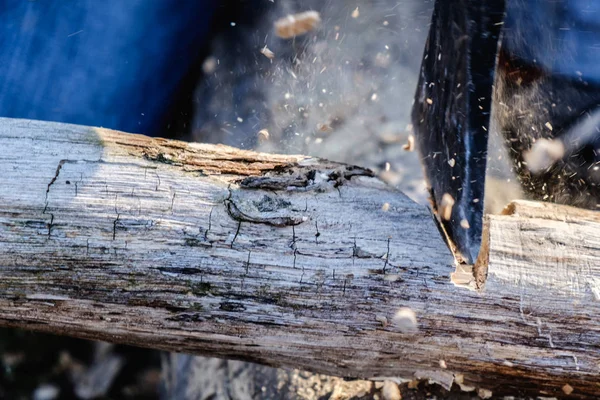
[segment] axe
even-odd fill
[[[429,188],[434,217],[458,263],[473,264],[477,258],[481,244],[488,135],[496,65],[505,10],[505,0],[436,0],[428,37],[425,48],[412,114],[415,137],[425,171],[425,177]]]

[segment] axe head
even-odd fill
[[[488,136],[492,98],[492,94],[501,30],[504,18],[504,0],[436,0],[434,11],[422,63],[412,116],[415,135],[431,196],[432,206],[437,222],[458,262],[471,264],[475,262],[481,246],[483,209]]]

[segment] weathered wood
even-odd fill
[[[183,143],[79,126],[0,118],[0,326],[10,326],[168,350],[250,360],[276,366],[290,366],[334,375],[370,378],[432,378],[449,387],[453,382],[501,393],[528,393],[562,397],[571,386],[575,397],[600,395],[600,319],[599,301],[600,221],[597,213],[522,201],[514,204],[507,215],[489,217],[489,265],[477,265],[478,282],[467,267],[453,274],[454,263],[427,209],[381,183],[366,170],[302,156],[281,156],[246,152],[227,147]],[[416,313],[416,326],[411,326],[411,318],[393,319],[400,308],[409,308]]]

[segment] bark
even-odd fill
[[[505,215],[488,217],[484,255],[475,267],[456,266],[427,209],[379,181],[369,170],[308,157],[261,154],[224,147],[155,139],[100,129],[35,121],[0,119],[0,325],[174,351],[253,361],[348,377],[413,379],[430,378],[448,387],[454,383],[498,393],[525,393],[560,397],[573,390],[571,397],[597,396],[600,371],[600,218],[597,213],[541,203],[517,202],[508,207]]]

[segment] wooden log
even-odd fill
[[[447,386],[458,383],[465,389],[478,389],[483,394],[526,394],[581,398],[600,395],[600,220],[597,213],[558,206],[527,202],[512,203],[505,215],[488,217],[485,255],[474,269],[455,265],[427,209],[379,181],[369,170],[307,157],[260,154],[227,147],[184,143],[80,126],[0,118],[0,325],[175,351],[254,361],[274,366],[287,366],[346,377],[411,379],[428,378]]]

